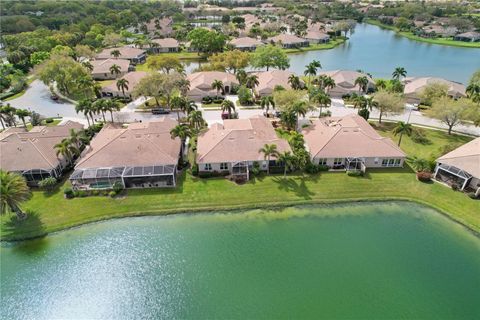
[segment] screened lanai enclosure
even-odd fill
[[[38,186],[38,182],[44,179],[52,177],[57,178],[61,175],[61,171],[62,172],[60,168],[57,168],[53,169],[47,169],[49,170],[41,169],[33,169],[20,172],[22,176],[24,176],[29,186]]]
[[[115,183],[119,183],[125,188],[146,188],[169,187],[175,187],[177,174],[176,165],[153,165],[151,166],[119,167],[101,168],[76,169],[70,178],[72,185],[75,190],[104,189],[111,189]]]
[[[472,175],[465,171],[454,166],[449,165],[445,164],[438,164],[435,171],[435,178],[440,181],[451,186],[452,185],[457,185],[460,190],[464,190],[467,185],[472,177]]]

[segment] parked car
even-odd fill
[[[154,108],[152,109],[151,110],[152,114],[169,114],[170,112],[170,111],[163,108]]]
[[[53,94],[52,93],[51,98],[52,100],[57,101],[59,98],[57,95]]]

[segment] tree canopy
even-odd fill
[[[253,67],[261,69],[262,68],[266,68],[268,72],[269,68],[276,68],[282,70],[289,68],[289,59],[286,53],[279,46],[271,45],[262,46],[258,47],[252,55],[251,64]]]

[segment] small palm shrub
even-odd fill
[[[57,180],[53,177],[49,177],[40,181],[38,184],[39,187],[47,191],[52,191],[55,187],[57,183]]]

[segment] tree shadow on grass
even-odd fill
[[[5,221],[2,228],[3,230],[11,233],[11,236],[8,238],[17,239],[21,237],[30,237],[41,236],[45,235],[45,226],[41,220],[40,215],[36,212],[31,210],[27,210],[26,214],[27,214],[26,218],[20,221],[16,216],[12,214],[9,219]]]
[[[283,191],[290,192],[294,192],[296,196],[300,197],[306,200],[310,200],[315,193],[311,192],[307,187],[305,181],[308,179],[302,178],[296,179],[289,177],[285,177],[276,177],[272,180],[276,183],[278,183],[278,188]],[[297,182],[298,179],[301,182]]]

